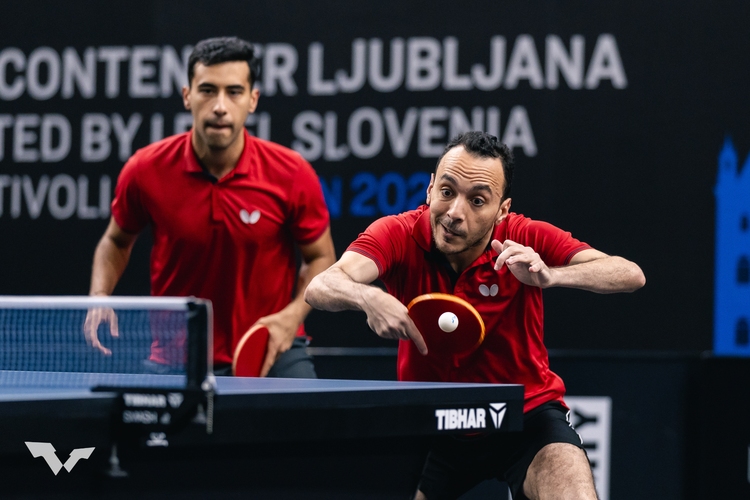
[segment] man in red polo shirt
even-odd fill
[[[183,106],[193,114],[192,131],[164,139],[136,152],[124,166],[118,180],[110,223],[94,254],[90,295],[111,295],[126,266],[136,237],[149,224],[154,237],[151,258],[151,294],[158,296],[194,296],[212,300],[214,313],[214,362],[216,374],[230,374],[233,351],[242,335],[256,323],[269,327],[268,351],[261,375],[303,377],[316,377],[311,359],[306,353],[303,321],[310,309],[302,297],[309,280],[336,261],[329,226],[329,217],[318,178],[310,165],[297,153],[279,145],[250,136],[244,126],[248,114],[255,111],[260,91],[252,85],[257,81],[259,65],[252,44],[236,38],[216,38],[198,42],[188,60],[188,87],[183,88]],[[95,333],[100,322],[116,320],[112,311],[95,310],[88,316],[85,329],[88,342],[105,354],[110,354]],[[150,360],[157,365],[169,361],[163,345],[156,341],[152,347]],[[295,244],[303,261],[297,274]]]
[[[646,283],[639,266],[623,258],[605,255],[554,226],[510,212],[513,159],[510,150],[491,135],[469,131],[448,143],[427,188],[427,203],[415,210],[377,220],[353,242],[338,262],[311,282],[305,298],[313,307],[333,311],[349,309],[365,311],[369,325],[380,337],[401,339],[398,356],[399,380],[519,383],[525,386],[524,431],[516,435],[493,434],[485,437],[449,438],[436,442],[426,461],[416,498],[432,500],[457,497],[484,479],[495,477],[509,483],[514,500],[555,498],[596,499],[592,473],[580,439],[568,423],[563,381],[550,370],[543,335],[542,289],[555,286],[585,289],[599,293],[630,292]],[[446,292],[467,300],[477,309],[486,326],[486,338],[476,351],[456,365],[452,356],[431,353],[407,312],[406,304],[423,293]],[[379,278],[386,286],[387,292],[368,284]]]

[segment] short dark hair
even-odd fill
[[[479,131],[469,131],[456,136],[448,143],[437,161],[436,170],[446,153],[455,147],[462,146],[467,152],[476,157],[483,158],[500,158],[503,169],[505,181],[505,185],[503,189],[502,200],[506,199],[510,196],[514,166],[514,157],[512,151],[496,137],[490,134]]]
[[[249,42],[236,37],[217,37],[203,40],[197,43],[190,54],[188,61],[188,85],[191,85],[194,74],[194,68],[197,63],[201,63],[208,66],[226,62],[237,61],[243,61],[247,62],[250,70],[249,76],[249,80],[251,87],[258,79],[260,75],[260,60],[256,55],[254,46]]]

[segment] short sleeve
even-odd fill
[[[387,216],[374,221],[346,250],[356,252],[369,258],[374,261],[378,268],[380,279],[390,273],[402,259],[404,254],[404,245],[409,237],[409,229],[402,219],[403,216]]]
[[[115,191],[115,196],[111,205],[112,215],[120,228],[129,233],[135,234],[140,232],[149,222],[149,216],[147,211],[142,202],[142,194],[138,182],[138,173],[140,169],[140,165],[135,155],[125,164],[119,175]]]
[[[292,186],[292,203],[291,218],[292,225],[291,229],[293,237],[299,244],[306,244],[314,242],[324,233],[330,222],[329,214],[319,178],[311,165],[300,157],[296,177]]]
[[[534,249],[548,266],[555,267],[567,265],[575,254],[583,250],[590,249],[589,245],[573,237],[570,232],[564,231],[551,224],[545,222],[532,220],[524,217],[516,216],[508,228],[508,238],[519,243]]]

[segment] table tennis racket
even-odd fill
[[[232,367],[233,376],[244,377],[259,377],[266,355],[269,333],[268,328],[264,325],[259,324],[254,326],[242,336],[234,352]]]
[[[431,293],[418,296],[411,301],[407,307],[409,315],[424,338],[430,353],[443,354],[452,354],[457,360],[471,353],[483,342],[485,334],[485,326],[481,317],[474,307],[465,300],[450,294],[440,293]],[[441,322],[441,318],[445,313],[449,313],[443,321],[449,317],[452,321],[447,324]],[[450,313],[454,314],[455,318],[451,317]]]

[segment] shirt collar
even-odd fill
[[[243,131],[245,142],[245,146],[241,155],[234,169],[222,179],[222,181],[238,175],[248,175],[255,158],[253,154],[254,146],[252,138],[246,128]],[[187,133],[183,154],[185,172],[191,173],[208,174],[198,160],[192,145],[192,136],[193,132],[192,130]]]

